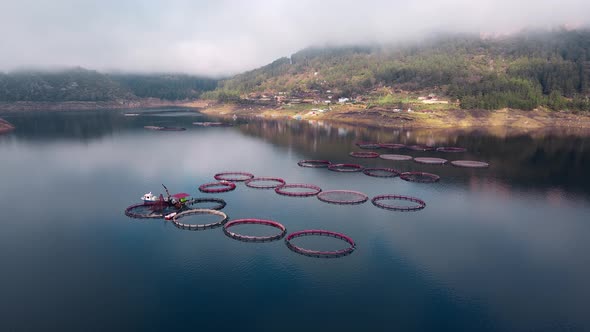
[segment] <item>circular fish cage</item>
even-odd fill
[[[436,182],[440,180],[439,176],[434,174],[423,172],[405,172],[399,175],[399,177],[405,181],[423,183],[432,183]]]
[[[167,214],[176,210],[174,209],[162,204],[158,203],[141,203],[132,205],[126,208],[124,212],[125,215],[131,218],[140,219],[162,219]]]
[[[229,237],[240,241],[249,242],[269,242],[279,240],[283,238],[286,234],[286,228],[281,224],[277,222],[269,220],[259,219],[253,219],[239,219],[231,221],[225,224],[223,228],[224,233]],[[251,225],[255,224],[267,226],[275,228],[279,230],[279,233],[269,236],[257,236],[245,235],[230,231],[229,229],[234,226],[241,225]]]
[[[375,158],[379,157],[379,154],[375,152],[369,152],[358,151],[354,152],[350,152],[349,154],[351,157],[358,158]]]
[[[385,143],[384,143],[380,144],[379,144],[381,148],[385,149],[389,149],[394,150],[406,148],[406,145],[404,144]]]
[[[359,148],[364,149],[377,149],[381,148],[381,145],[379,143],[367,142],[358,142],[356,143],[355,143]]]
[[[368,196],[363,193],[355,191],[347,190],[334,190],[330,191],[324,191],[318,194],[317,197],[319,200],[327,203],[339,205],[356,205],[365,203],[368,199]]]
[[[382,159],[386,160],[399,161],[406,161],[411,160],[414,158],[408,155],[392,154],[381,154],[379,157]]]
[[[366,168],[362,170],[365,175],[366,175],[374,177],[386,178],[390,178],[399,176],[402,173],[392,168]]]
[[[275,192],[280,195],[294,197],[307,197],[314,196],[322,192],[321,188],[317,186],[309,184],[285,184],[285,185],[275,188]],[[304,189],[301,191],[299,190]]]
[[[327,168],[331,171],[338,172],[361,172],[364,168],[363,166],[356,164],[332,164]]]
[[[457,153],[466,152],[467,150],[467,149],[459,147],[438,147],[436,150],[436,151],[441,152],[453,153]]]
[[[489,167],[489,163],[479,161],[463,160],[458,160],[454,161],[450,161],[453,166],[469,168],[485,168]]]
[[[241,182],[254,178],[254,175],[250,173],[244,172],[221,172],[223,173],[218,173],[214,175],[215,179],[220,181]]]
[[[355,242],[349,237],[341,233],[324,230],[304,230],[289,234],[285,239],[285,243],[289,249],[299,254],[311,257],[324,258],[333,258],[342,257],[351,254],[355,250],[356,246]],[[290,242],[294,239],[306,236],[323,236],[332,237],[346,242],[349,246],[343,249],[331,251],[325,251],[305,249]]]
[[[410,145],[412,146],[407,146],[408,149],[416,151],[430,151],[434,150],[434,147],[432,147],[424,145]]]
[[[298,162],[299,167],[316,168],[327,168],[330,164],[331,166],[331,162],[327,160],[302,160]]]
[[[197,206],[195,205],[212,203],[217,204],[211,207],[207,207],[206,209],[214,210],[222,210],[226,205],[226,204],[225,200],[217,198],[192,198],[194,199],[190,199],[184,204],[187,206],[191,208],[192,209],[204,209],[206,208],[198,208],[194,206]]]
[[[233,190],[236,188],[236,184],[228,181],[222,180],[222,181],[204,184],[198,187],[199,191],[203,192],[204,193],[219,193],[228,192]]]
[[[172,219],[173,224],[177,227],[182,229],[191,230],[202,230],[216,228],[224,225],[228,220],[228,216],[223,212],[217,210],[205,209],[194,209],[177,213]],[[183,223],[178,220],[189,216],[193,216],[195,215],[212,215],[217,217],[218,221],[210,223],[195,224]]]
[[[282,186],[286,184],[285,180],[281,178],[265,177],[256,177],[245,181],[246,186],[251,187],[249,188],[264,189],[274,189],[278,187]]]
[[[440,165],[446,164],[448,161],[448,160],[440,158],[426,157],[417,157],[413,159],[415,162],[423,164]]]
[[[374,206],[384,209],[394,211],[405,211],[403,212],[417,211],[425,208],[426,204],[423,200],[414,197],[398,195],[380,195],[374,197],[371,201]],[[413,205],[396,205],[388,204],[384,201],[408,201],[416,204]]]

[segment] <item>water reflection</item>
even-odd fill
[[[289,330],[321,329],[328,330],[474,331],[587,330],[590,269],[586,258],[590,248],[589,200],[590,186],[585,170],[590,166],[588,136],[554,133],[450,132],[361,128],[318,122],[249,120],[233,128],[194,128],[194,116],[125,117],[119,112],[35,113],[4,116],[17,125],[17,131],[0,137],[0,161],[0,208],[3,212],[0,253],[4,273],[0,274],[0,284],[9,285],[0,301],[5,317],[0,327],[84,329],[97,311],[103,316],[94,327],[105,330],[120,322],[130,329],[180,329],[202,325],[232,328],[263,322]],[[228,238],[218,229],[205,232],[182,232],[166,221],[136,223],[121,212],[144,192],[157,191],[163,181],[173,190],[202,196],[196,188],[220,171],[249,171],[258,176],[281,176],[289,182],[314,183],[326,190],[347,189],[360,191],[372,197],[379,194],[401,194],[422,198],[428,205],[417,213],[398,213],[376,208],[369,204],[336,207],[313,198],[290,198],[242,186],[221,196],[228,204],[224,211],[232,218],[260,218],[280,221],[290,231],[321,228],[341,232],[353,238],[358,248],[350,255],[337,260],[316,260],[291,253],[282,241],[249,245]],[[395,166],[401,170],[421,170],[441,175],[441,183],[423,184],[297,167],[300,159],[327,159],[343,162],[359,161],[348,156],[356,141],[463,146],[470,150],[461,154],[403,151],[412,155],[490,161],[490,169],[468,169],[373,159],[360,161],[371,167]],[[157,125],[166,120],[164,125],[189,127],[188,131],[165,133],[143,130],[143,125]],[[156,314],[171,307],[186,308],[186,320],[171,320]],[[228,317],[215,314],[229,303],[240,311]],[[284,328],[284,317],[307,317],[297,321]]]
[[[537,131],[525,135],[517,131],[512,134],[507,130],[495,130],[489,131],[477,130],[467,131],[433,130],[429,129],[415,130],[386,129],[355,127],[340,125],[336,131],[331,131],[332,125],[320,122],[284,121],[267,121],[253,120],[239,128],[243,133],[255,137],[261,137],[270,142],[306,154],[312,152],[311,159],[349,160],[342,157],[350,152],[358,149],[353,143],[360,141],[390,143],[400,143],[408,145],[420,144],[432,146],[457,146],[467,148],[467,153],[418,152],[407,150],[380,150],[381,153],[401,153],[416,156],[435,156],[451,160],[464,159],[482,160],[490,163],[492,167],[488,171],[461,169],[455,169],[450,166],[434,168],[410,164],[412,169],[428,169],[452,181],[467,184],[470,180],[460,175],[467,173],[474,177],[484,174],[486,178],[493,177],[496,182],[505,182],[504,186],[509,187],[514,186],[539,189],[544,191],[559,188],[563,190],[590,194],[590,174],[587,169],[590,164],[590,132],[549,130],[544,132]],[[387,165],[401,165],[407,167],[408,163],[380,163]],[[373,164],[377,162],[363,160],[363,162]]]
[[[18,130],[12,131],[11,136],[22,140],[41,141],[46,140],[67,139],[86,142],[111,136],[116,132],[144,130],[143,126],[186,126],[191,127],[195,117],[203,117],[197,111],[181,109],[165,109],[133,110],[134,114],[140,114],[136,116],[124,116],[129,111],[119,110],[81,111],[43,112],[6,113],[0,115],[4,118],[10,119]]]

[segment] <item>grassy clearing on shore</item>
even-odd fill
[[[402,94],[396,93],[398,94],[388,94],[378,97],[370,97],[366,105],[366,109],[376,108],[399,109],[406,109],[410,108],[414,110],[427,110],[431,111],[440,110],[447,110],[460,109],[459,103],[453,102],[447,100],[436,102],[427,103],[420,99],[418,95]]]

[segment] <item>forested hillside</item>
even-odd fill
[[[208,78],[186,75],[175,75],[169,74],[151,75],[131,74],[123,75],[119,74],[115,75],[113,73],[110,77],[124,87],[129,89],[133,94],[139,97],[154,97],[169,100],[175,100],[194,99],[199,97],[202,92],[213,90],[217,87],[217,80]]]
[[[590,110],[590,30],[555,30],[548,32],[527,32],[500,38],[484,38],[468,35],[457,35],[434,38],[426,41],[385,46],[308,48],[294,54],[289,58],[281,58],[266,66],[233,77],[219,83],[214,79],[178,74],[105,74],[81,68],[53,72],[45,71],[23,71],[0,74],[0,102],[30,101],[36,102],[91,101],[131,100],[150,97],[171,100],[196,99],[209,90],[204,97],[223,101],[236,100],[250,93],[291,96],[323,100],[329,96],[368,99],[381,105],[401,105],[406,98],[433,93],[450,101],[449,107],[461,107],[467,109],[488,109],[513,108],[529,110],[540,106],[555,110],[567,109]]]
[[[207,93],[209,97],[217,95],[220,99],[252,92],[282,92],[290,94],[321,94],[326,91],[337,97],[353,97],[378,91],[382,94],[401,92],[419,93],[434,92],[453,100],[459,100],[462,108],[498,109],[507,107],[527,110],[542,106],[552,109],[575,109],[590,110],[589,94],[590,76],[590,30],[556,30],[549,32],[527,32],[500,38],[482,38],[478,36],[458,35],[442,37],[423,42],[384,46],[324,48],[309,48],[255,70],[244,73],[222,82],[216,93]]]
[[[121,99],[130,100],[149,97],[170,100],[193,99],[199,97],[202,92],[214,89],[217,85],[217,80],[187,75],[164,75],[104,74],[94,71],[81,68],[59,71],[23,71],[8,73],[0,73],[0,102],[13,102],[20,101],[43,102],[88,101],[109,101]]]

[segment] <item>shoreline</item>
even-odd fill
[[[99,101],[79,101],[57,102],[30,102],[26,101],[16,102],[0,102],[0,112],[12,113],[13,112],[48,111],[74,111],[97,110],[108,110],[131,109],[147,108],[170,107],[177,107],[198,108],[207,106],[207,102],[197,101],[171,101],[154,98],[143,98],[145,99],[129,100]]]
[[[6,113],[44,111],[65,111],[110,110],[170,107],[181,107],[193,109],[207,115],[223,118],[230,118],[235,115],[244,118],[271,119],[286,119],[310,121],[324,121],[346,125],[399,129],[432,129],[505,131],[528,132],[540,130],[550,130],[570,132],[590,132],[590,113],[539,110],[527,111],[511,109],[504,109],[492,111],[484,110],[445,110],[398,112],[385,108],[367,108],[361,105],[334,105],[329,108],[324,107],[325,112],[312,111],[322,106],[310,104],[285,105],[281,106],[226,103],[219,103],[211,100],[169,101],[152,98],[134,100],[120,100],[104,102],[0,102],[0,112]],[[0,132],[4,133],[13,130],[14,126],[4,120],[0,122]]]
[[[323,112],[311,111],[318,105],[306,104],[298,104],[297,108],[231,104],[215,103],[208,102],[209,106],[203,107],[200,112],[208,115],[224,117],[238,116],[252,118],[311,120],[327,121],[345,124],[402,129],[466,129],[497,128],[504,127],[526,131],[546,129],[559,129],[590,130],[590,114],[578,113],[563,111],[558,112],[542,110],[525,111],[510,109],[504,109],[492,111],[484,110],[443,110],[424,112],[420,111],[406,112],[396,112],[383,108],[373,108],[369,109],[352,105],[338,105],[327,111]]]

